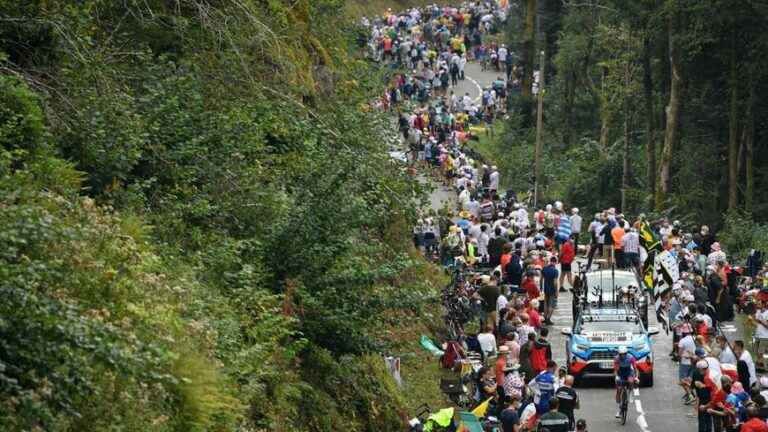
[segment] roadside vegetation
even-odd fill
[[[386,153],[389,120],[363,109],[382,85],[377,71],[356,57],[355,29],[338,20],[347,6],[336,0],[187,2],[141,1],[46,2],[41,0],[0,3],[0,306],[0,429],[10,431],[259,431],[398,430],[413,402],[438,398],[418,373],[433,374],[432,365],[417,349],[418,332],[431,330],[436,294],[444,281],[412,250],[410,225],[415,216],[409,196],[418,201],[424,193]],[[399,354],[408,368],[404,393],[385,370],[381,354]]]

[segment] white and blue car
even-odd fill
[[[568,371],[579,383],[590,377],[613,377],[613,362],[620,346],[626,346],[629,353],[636,359],[641,386],[653,386],[653,356],[651,336],[659,333],[659,329],[655,327],[646,328],[637,313],[623,308],[602,308],[582,311],[571,328],[563,328],[562,333],[567,336],[566,349]]]

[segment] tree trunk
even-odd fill
[[[735,35],[732,35],[730,58],[730,77],[729,81],[730,89],[729,126],[728,159],[728,210],[735,210],[738,205],[738,177],[739,173],[738,168],[739,138],[738,112],[739,106],[737,56]]]
[[[630,171],[630,138],[631,140],[630,126],[631,114],[629,101],[627,101],[625,110],[624,129],[624,140],[622,172],[621,206],[621,212],[628,212],[627,206],[626,193],[629,188],[631,172]]]
[[[607,74],[607,70],[603,66],[601,75],[600,106],[600,110],[601,126],[599,140],[600,158],[607,158],[608,150],[608,142],[610,135],[610,130],[612,118],[612,112],[609,99],[606,95],[605,86],[605,78]]]
[[[521,115],[523,128],[532,126],[532,105],[533,105],[532,92],[535,42],[534,44],[535,28],[535,21],[537,10],[537,0],[526,0],[525,13],[525,18],[522,39],[521,65],[524,73],[522,82],[521,99]]]
[[[608,142],[610,134],[610,125],[612,117],[608,108],[603,108],[603,112],[601,114],[601,127],[599,140],[600,156],[602,158],[606,158],[608,150]]]
[[[681,103],[682,81],[683,81],[679,48],[678,44],[677,27],[679,25],[677,12],[673,12],[668,18],[669,55],[671,76],[669,100],[666,110],[666,125],[663,148],[661,153],[659,187],[655,202],[657,210],[661,210],[670,191],[670,178],[671,164],[675,146],[678,140]]]
[[[541,171],[541,157],[543,146],[543,103],[546,79],[546,55],[542,52],[541,59],[541,63],[539,84],[537,113],[536,136],[534,162],[534,174],[535,184],[534,191],[535,193],[534,200],[535,204],[541,201],[543,185]]]
[[[575,98],[576,78],[576,72],[570,71],[566,79],[566,83],[564,107],[564,115],[566,122],[566,126],[563,132],[563,142],[566,149],[571,146],[574,123],[573,109]]]
[[[653,83],[651,63],[651,49],[650,38],[647,34],[644,38],[643,64],[644,80],[644,96],[646,124],[646,158],[647,166],[646,175],[648,191],[650,197],[654,197],[656,192],[656,126],[653,96]]]
[[[630,144],[631,134],[630,130],[631,112],[631,93],[629,93],[631,77],[630,72],[631,62],[628,57],[625,69],[625,88],[627,92],[624,96],[624,141],[622,171],[621,204],[621,212],[628,212],[626,195],[630,184]],[[631,53],[632,34],[630,29],[627,36],[627,52]]]
[[[744,144],[745,152],[744,156],[745,172],[745,179],[746,183],[744,200],[745,204],[745,210],[749,212],[753,212],[754,186],[754,176],[753,157],[755,130],[754,108],[755,100],[756,85],[754,81],[754,74],[750,72],[749,83],[749,95],[746,120],[744,126]]]
[[[558,73],[552,60],[556,55],[558,51],[558,36],[562,28],[563,3],[562,0],[544,0],[543,15],[543,31],[544,29],[546,59],[547,63],[546,67],[549,75],[548,80],[553,83],[552,78]]]

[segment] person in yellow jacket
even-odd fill
[[[452,39],[451,40],[451,47],[454,51],[458,52],[462,52],[463,39],[461,36],[457,36]]]

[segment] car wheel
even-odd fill
[[[653,372],[651,372],[647,374],[642,374],[640,377],[640,385],[643,387],[652,387],[653,385]]]
[[[576,375],[572,375],[573,377],[573,387],[578,387],[582,385],[583,379],[580,373]]]

